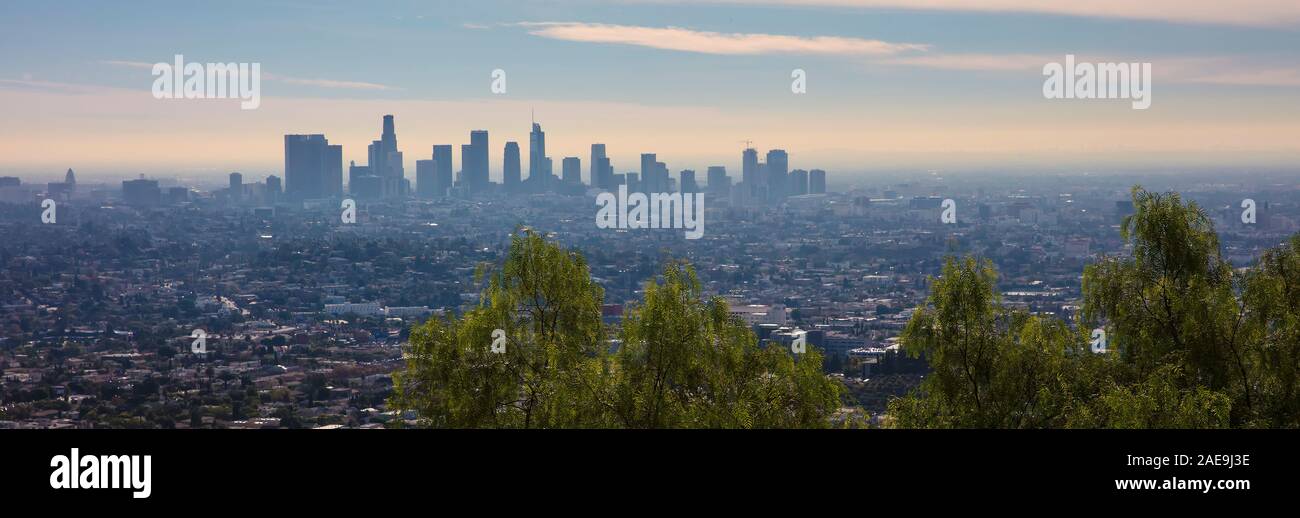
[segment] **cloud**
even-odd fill
[[[263,73],[262,78],[269,81],[275,81],[290,84],[319,87],[325,88],[381,91],[400,90],[399,88],[376,83],[326,79],[316,79],[300,78],[268,73]],[[98,63],[107,65],[140,69],[152,70],[154,63],[136,61],[114,60],[102,60]]]
[[[1290,87],[1300,86],[1300,67],[1283,60],[1269,60],[1239,56],[1164,57],[1156,56],[1095,56],[1076,54],[1076,63],[1117,62],[1123,63],[1152,62],[1155,81],[1183,84],[1203,84],[1233,86],[1257,86]],[[903,56],[874,60],[871,64],[907,66],[945,70],[968,71],[1016,72],[1024,71],[1040,73],[1044,64],[1064,62],[1064,54],[987,54],[938,53],[912,56]]]
[[[275,74],[264,73],[263,76],[267,80],[299,85],[313,86],[327,88],[348,89],[371,90],[381,91],[400,90],[400,88],[390,86],[376,83],[322,79],[307,79],[275,75]]]
[[[1045,63],[1062,60],[1061,56],[1029,54],[929,54],[925,55],[898,57],[881,60],[877,63],[893,65],[901,65],[950,70],[977,71],[1006,71],[1039,70]]]
[[[92,85],[86,85],[69,83],[34,80],[26,73],[22,79],[0,79],[0,90],[27,90],[68,94],[91,94],[103,92],[104,88]]]
[[[582,42],[622,44],[677,51],[725,55],[757,55],[780,54],[817,55],[853,55],[880,56],[928,49],[926,44],[894,43],[870,39],[828,36],[807,37],[756,33],[723,33],[676,27],[665,28],[578,22],[523,22],[515,25],[529,28],[530,34],[551,39]]]
[[[1177,82],[1215,85],[1293,87],[1300,86],[1300,66],[1293,62],[1267,61],[1256,58],[1245,58],[1238,56],[1214,56],[1157,60],[1153,61],[1153,75],[1159,78],[1163,75]]]
[[[970,0],[712,0],[718,3],[845,7],[978,12],[1016,12],[1087,17],[1129,19],[1183,23],[1285,27],[1300,24],[1300,3],[1295,0],[1236,0],[1231,2],[1219,0],[982,0],[977,2]],[[652,2],[661,2],[665,0],[648,0]]]

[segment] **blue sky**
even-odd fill
[[[274,173],[281,167],[280,134],[322,132],[345,147],[345,158],[364,162],[364,145],[378,133],[380,115],[394,112],[409,171],[432,144],[463,144],[472,128],[492,131],[494,177],[504,140],[526,141],[530,108],[547,129],[553,156],[585,156],[590,142],[607,142],[618,170],[632,169],[640,152],[657,152],[673,169],[738,166],[740,141],[790,150],[792,167],[833,169],[848,174],[882,169],[1019,167],[1084,170],[1131,167],[1288,166],[1300,157],[1300,6],[1269,0],[1221,3],[1198,0],[1055,2],[1051,1],[855,0],[729,2],[624,1],[312,2],[251,2],[58,2],[9,3],[0,26],[0,104],[12,108],[0,123],[0,172],[51,175],[69,166],[95,174],[217,174],[234,170]],[[128,64],[167,61],[179,53],[199,62],[261,62],[263,107],[242,114],[236,104],[151,99],[149,70]],[[1152,61],[1155,71],[1152,109],[1134,112],[1125,101],[1051,101],[1042,97],[1042,65],[1068,53],[1099,61]],[[808,93],[790,94],[790,72],[797,67],[808,72]],[[491,94],[489,73],[499,67],[507,72],[507,94]]]

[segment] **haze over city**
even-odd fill
[[[1288,2],[1090,2],[996,2],[992,8],[973,8],[962,2],[840,1],[738,2],[393,2],[375,6],[346,3],[238,2],[177,7],[167,2],[141,2],[122,7],[75,1],[76,9],[31,3],[10,6],[0,25],[0,105],[7,107],[0,123],[0,173],[56,181],[71,166],[86,180],[154,175],[221,181],[230,170],[260,175],[283,172],[282,134],[322,133],[343,147],[343,160],[364,163],[378,114],[395,113],[400,121],[408,172],[432,144],[464,142],[470,130],[489,130],[495,142],[526,141],[531,114],[546,124],[553,156],[585,156],[591,143],[604,142],[619,169],[636,164],[640,153],[655,152],[673,168],[737,167],[745,139],[761,149],[784,148],[800,161],[835,171],[838,180],[889,170],[1007,170],[1031,172],[1286,168],[1300,160],[1300,34],[1294,28],[1300,9]],[[1044,100],[1042,67],[1070,53],[1093,61],[1152,62],[1154,93],[1150,110],[1131,110],[1124,100]],[[234,100],[159,100],[150,95],[152,63],[170,61],[176,53],[196,62],[260,62],[264,76],[261,107],[242,111]],[[806,71],[807,92],[791,93],[791,71]],[[492,94],[492,70],[506,72],[506,93]],[[492,160],[491,179],[501,181],[500,161]]]

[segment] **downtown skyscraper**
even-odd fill
[[[505,143],[503,161],[503,184],[506,191],[510,193],[517,193],[522,189],[521,176],[520,149],[518,143],[513,141]]]
[[[393,115],[384,115],[381,138],[372,142],[368,149],[369,169],[369,174],[379,177],[380,196],[385,198],[401,196],[407,194],[409,190],[409,185],[404,176],[403,155],[397,148],[397,142]]]
[[[472,130],[470,134],[470,144],[462,146],[462,163],[461,184],[472,193],[481,193],[487,191],[489,183],[489,134],[487,130]]]
[[[777,202],[790,194],[789,177],[789,158],[787,152],[778,148],[767,151],[766,160],[766,166],[768,193],[768,202]]]
[[[342,145],[330,145],[324,135],[313,134],[311,135],[284,135],[285,153],[285,194],[291,199],[299,200],[337,196],[342,194]]]
[[[530,134],[529,147],[530,151],[529,158],[530,162],[529,169],[529,181],[546,183],[544,182],[550,178],[543,178],[543,175],[548,177],[551,175],[550,162],[546,155],[545,134],[539,123],[533,122]]]
[[[597,143],[591,145],[591,153],[589,165],[589,181],[592,187],[607,190],[614,190],[613,169],[609,159],[606,153],[606,148],[605,144]]]
[[[433,188],[435,196],[446,196],[453,185],[454,178],[453,145],[434,145],[432,149],[432,157],[434,164]]]

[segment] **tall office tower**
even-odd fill
[[[826,171],[819,169],[812,169],[809,174],[809,193],[814,194],[826,194]]]
[[[471,180],[471,192],[478,191],[486,191],[489,183],[489,133],[485,130],[475,130],[470,133],[472,153],[473,174],[466,174]],[[462,157],[463,167],[470,172],[471,159]]]
[[[326,197],[342,193],[342,146],[330,145],[324,135],[314,134],[312,135],[285,135],[285,193],[289,198],[297,200]]]
[[[641,188],[641,192],[662,192],[657,182],[658,163],[657,158],[655,153],[642,153],[641,158],[639,181]]]
[[[69,168],[65,174],[65,178],[64,183],[70,186],[75,186],[76,182],[75,174],[73,169]]]
[[[682,170],[679,175],[680,177],[680,191],[687,194],[699,192],[699,188],[696,182],[695,174],[695,170]]]
[[[725,166],[710,166],[707,171],[708,192],[716,196],[724,198],[729,197],[731,184],[731,179],[727,176]]]
[[[598,170],[602,172],[599,177],[601,180],[602,189],[609,190],[616,190],[618,184],[615,177],[610,159],[607,157],[601,157],[598,162]]]
[[[281,178],[275,175],[269,175],[265,181],[267,197],[268,197],[268,202],[273,203],[277,200],[282,192],[282,185]]]
[[[609,189],[608,180],[605,175],[604,166],[607,157],[605,144],[598,144],[591,144],[591,149],[589,167],[589,182],[592,187],[600,189]]]
[[[752,148],[747,148],[743,151],[742,162],[742,182],[747,186],[752,189],[760,182],[764,180],[758,175],[758,155],[756,150]]]
[[[545,134],[539,123],[533,122],[530,134],[530,156],[529,179],[533,180],[534,175],[541,174],[543,160],[546,156],[545,143]]]
[[[778,149],[774,149],[767,152],[766,159],[769,195],[771,199],[779,199],[789,195],[789,174],[788,155],[784,150]]]
[[[343,192],[342,149],[342,145],[327,145],[325,149],[325,168],[323,176],[325,180],[324,191],[324,196],[341,196]]]
[[[797,169],[791,172],[789,182],[789,186],[788,193],[792,196],[809,194],[809,175],[807,171],[802,169]]]
[[[456,185],[464,189],[469,189],[472,183],[473,169],[473,165],[475,152],[472,144],[461,144],[462,169],[457,174]]]
[[[453,145],[433,145],[433,159],[435,163],[435,176],[434,181],[435,196],[446,196],[453,185],[453,178],[454,164],[452,155],[453,151]]]
[[[228,194],[231,200],[235,202],[238,202],[242,200],[243,189],[242,174],[238,172],[233,172],[229,174],[228,189]]]
[[[392,197],[406,194],[407,183],[404,176],[403,155],[397,148],[397,139],[395,133],[394,119],[393,115],[383,115],[381,139],[373,141],[368,149],[370,174],[380,177],[381,197]]]
[[[562,181],[567,184],[574,185],[581,185],[581,180],[580,159],[577,157],[565,157],[562,161]]]
[[[503,160],[503,182],[505,190],[510,193],[520,192],[522,188],[520,147],[517,142],[510,141],[505,144]]]
[[[416,161],[416,193],[417,197],[425,199],[435,198],[437,192],[435,176],[436,176],[436,162],[432,159]]]

